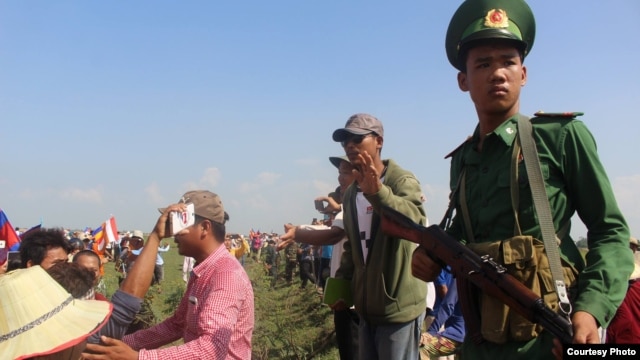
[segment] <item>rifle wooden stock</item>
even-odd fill
[[[389,207],[383,207],[381,218],[381,226],[384,233],[395,237],[405,239],[418,244],[424,248],[434,260],[443,262],[450,266],[452,271],[456,277],[465,278],[486,293],[498,299],[531,322],[539,323],[558,338],[564,344],[572,343],[573,333],[571,323],[566,319],[551,309],[544,303],[543,299],[505,271],[507,270],[487,255],[480,256],[443,231],[438,225],[433,225],[428,228],[415,223],[411,219]]]

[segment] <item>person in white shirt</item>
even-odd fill
[[[330,267],[330,276],[334,277],[344,250],[344,244],[347,240],[343,225],[342,207],[329,201],[327,208],[339,211],[333,219],[330,227],[325,225],[306,225],[294,226],[290,224],[285,224],[285,233],[281,238],[282,242],[280,246],[284,247],[290,242],[294,241],[314,245],[333,245]],[[340,356],[341,360],[358,358],[357,343],[352,336],[352,328],[355,334],[358,320],[358,316],[353,309],[334,310],[334,323]],[[338,169],[339,195],[337,199],[341,199],[348,186],[354,182],[353,167],[346,156],[329,157],[330,162]]]

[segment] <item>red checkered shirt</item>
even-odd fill
[[[251,283],[243,267],[227,250],[224,246],[220,247],[194,268],[185,293],[174,315],[154,327],[125,336],[123,341],[139,352],[139,359],[240,359],[245,360],[251,358],[251,340],[254,323],[254,299]],[[183,345],[156,349],[181,338],[185,339]]]

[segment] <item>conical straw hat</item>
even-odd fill
[[[111,313],[112,306],[109,302],[92,300],[76,300],[38,265],[29,268],[16,270],[0,276],[0,353],[3,359],[22,359],[51,354],[80,343],[103,326]]]

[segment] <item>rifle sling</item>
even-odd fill
[[[556,236],[547,193],[546,192],[538,154],[533,135],[532,125],[529,118],[518,114],[518,137],[522,147],[522,151],[530,185],[536,214],[538,218],[546,253],[549,261],[551,273],[554,281],[555,288],[559,301],[559,307],[564,314],[568,316],[572,311],[564,278]]]
[[[473,234],[467,202],[466,193],[466,167],[462,169],[460,188],[460,201],[461,209],[463,217],[464,225],[466,231],[467,241],[469,243],[475,242],[475,238]]]

